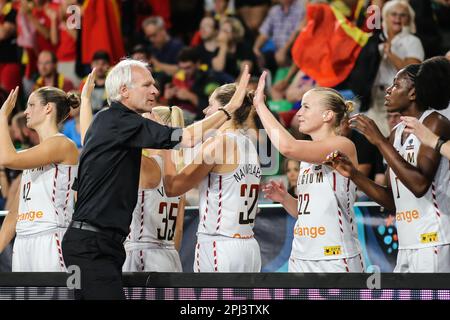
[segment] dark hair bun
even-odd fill
[[[67,96],[67,100],[70,108],[74,109],[79,107],[81,102],[79,95],[75,93],[68,93]]]

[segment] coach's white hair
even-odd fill
[[[403,30],[405,29],[414,34],[416,33],[415,16],[415,12],[407,0],[391,0],[386,3],[383,7],[382,12],[382,22],[383,28],[387,33],[387,22],[386,24],[388,14],[391,12],[394,7],[400,4],[401,5],[407,8],[409,16],[409,25],[405,26],[403,26]]]
[[[125,85],[128,89],[133,87],[132,78],[132,67],[136,67],[141,68],[148,70],[148,64],[141,61],[130,59],[125,59],[121,61],[110,70],[107,76],[105,84],[105,89],[108,103],[110,104],[115,101],[121,101],[120,88]]]

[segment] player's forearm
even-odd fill
[[[8,123],[7,116],[0,112],[0,166],[8,167],[12,164],[13,160],[17,153],[15,149],[10,136]]]
[[[183,130],[183,134],[181,142],[181,147],[193,147],[198,143],[205,139],[210,130],[219,128],[227,119],[225,112],[219,110],[210,116],[189,126]],[[223,108],[230,113],[232,112],[227,106]]]
[[[416,197],[420,197],[424,195],[430,187],[432,180],[421,172],[418,167],[413,166],[406,161],[388,141],[386,141],[377,145],[377,146],[386,161],[390,167],[395,173],[402,182]]]
[[[351,178],[351,179],[355,184],[358,188],[358,189],[362,191],[369,197],[374,201],[378,203],[389,211],[391,212],[395,212],[395,203],[393,198],[392,191],[388,188],[377,184],[373,181],[365,176],[362,172],[356,171]]]
[[[17,212],[14,213],[10,211],[3,221],[0,231],[0,253],[4,252],[3,251],[8,245],[11,242],[15,235],[16,224],[17,218]]]
[[[93,117],[93,116],[90,99],[82,97],[80,107],[80,128],[81,142],[83,146],[84,144],[84,139],[87,131],[92,121]]]
[[[292,196],[289,194],[287,194],[285,200],[281,202],[281,203],[285,209],[292,217],[296,218],[298,217],[297,204],[297,199],[296,199]]]

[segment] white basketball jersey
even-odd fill
[[[72,218],[74,207],[74,192],[72,186],[77,173],[77,165],[52,164],[37,168],[24,170],[22,174],[20,196],[18,221],[16,227],[16,232],[18,236],[24,235],[31,235],[60,228],[67,228]]]
[[[233,171],[229,173],[215,173],[211,172],[200,184],[199,211],[200,217],[198,229],[198,234],[219,235],[236,238],[248,238],[253,237],[253,229],[255,217],[257,210],[257,201],[260,183],[261,170],[257,152],[255,147],[251,140],[246,136],[240,133],[226,133],[225,135],[236,142],[239,162],[237,168]]]
[[[294,230],[294,237],[291,256],[296,259],[311,260],[327,260],[347,258],[353,257],[361,252],[354,215],[353,206],[356,192],[356,188],[353,182],[325,165],[318,165],[301,162],[297,185],[298,195],[298,218]]]
[[[450,180],[449,160],[441,156],[440,163],[431,185],[426,194],[419,199],[406,187],[396,175],[394,171],[390,168],[390,178],[391,186],[396,207],[396,220],[399,242],[399,249],[415,249],[446,244],[450,243],[450,188],[449,184]],[[405,125],[401,123],[395,127],[395,135],[394,146],[401,156],[409,163],[414,166],[417,166],[417,160],[421,142],[415,135],[411,134],[406,138],[402,145],[402,135]],[[435,110],[428,110],[424,112],[419,120],[421,122]]]
[[[126,249],[129,250],[148,247],[149,245],[166,248],[174,248],[174,237],[180,197],[169,197],[165,194],[162,176],[161,180],[157,187],[152,189],[138,189],[138,199],[137,204],[133,212],[132,222],[130,228],[130,232],[125,243]],[[158,164],[160,168],[163,168],[163,162],[161,156],[151,156]]]

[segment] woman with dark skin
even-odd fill
[[[395,210],[399,240],[399,252],[395,272],[450,272],[450,213],[448,200],[449,194],[448,182],[450,177],[448,160],[441,157],[440,153],[431,147],[421,143],[419,139],[405,128],[405,123],[398,124],[392,132],[388,140],[384,138],[375,123],[364,115],[356,115],[350,119],[350,126],[360,131],[373,144],[380,150],[388,165],[388,187],[380,186],[367,178],[355,168],[343,153],[336,151],[329,155],[326,162],[343,175],[351,178],[360,190],[390,211]],[[439,110],[446,108],[450,100],[450,62],[443,58],[437,57],[426,60],[423,64],[410,65],[398,72],[391,86],[386,90],[385,105],[387,112],[398,112],[405,116],[414,117],[436,135],[448,139],[450,135],[450,121],[429,107]]]

